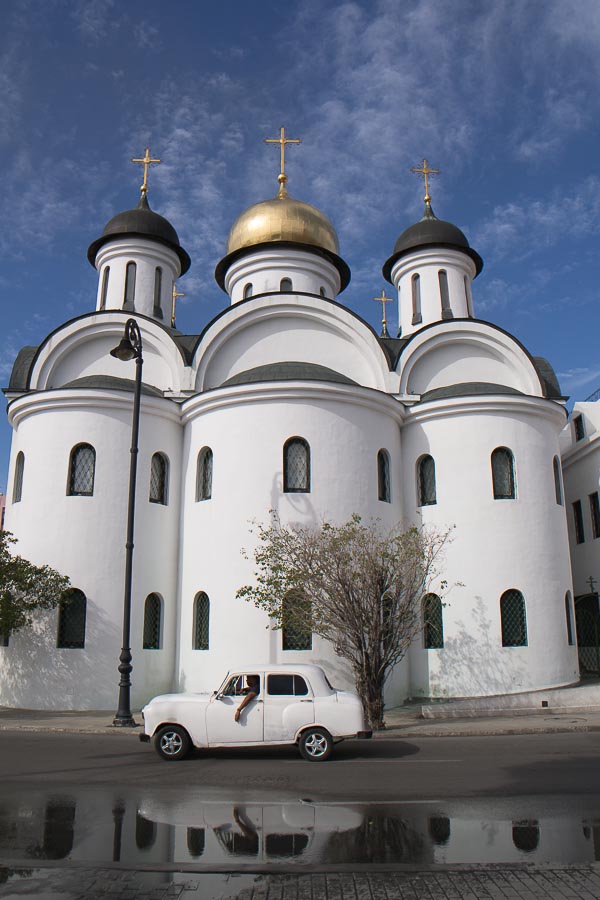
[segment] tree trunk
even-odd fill
[[[356,681],[357,690],[361,699],[369,728],[376,730],[380,730],[385,727],[383,716],[384,701],[383,700],[383,691],[385,680],[378,677],[370,672],[370,667],[367,660],[367,664],[361,673],[357,673]]]

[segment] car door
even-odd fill
[[[264,699],[264,742],[293,742],[299,729],[314,723],[314,698],[310,686],[304,677],[296,674],[280,673],[267,673],[265,678]]]
[[[264,677],[260,674],[260,694],[243,709],[238,722],[234,719],[235,712],[243,700],[247,687],[247,674],[252,675],[256,673],[237,673],[231,677],[221,692],[212,697],[206,711],[207,740],[208,746],[218,746],[245,743],[259,743],[263,741],[263,705]]]

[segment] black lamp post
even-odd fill
[[[143,360],[142,355],[142,340],[139,328],[135,319],[131,318],[126,321],[124,336],[117,347],[110,351],[111,355],[123,361],[136,360],[136,368],[131,440],[126,545],[122,645],[118,669],[120,674],[118,708],[113,722],[113,726],[133,726],[137,724],[132,716],[130,696],[131,686],[132,659],[130,641],[133,564],[135,504],[140,413],[140,402]]]

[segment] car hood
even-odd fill
[[[165,703],[184,703],[188,702],[201,703],[208,703],[213,695],[209,693],[196,693],[189,692],[185,693],[175,693],[159,695],[153,698],[149,702],[144,708],[145,709],[154,704]]]

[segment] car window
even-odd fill
[[[248,689],[247,678],[259,678],[259,676],[250,674],[249,676],[243,674],[241,675],[232,676],[227,683],[221,693],[222,696],[241,696],[248,693]]]
[[[275,696],[280,696],[284,695],[291,696],[304,696],[308,694],[308,687],[305,680],[300,675],[284,674],[273,674],[267,676],[267,694]]]

